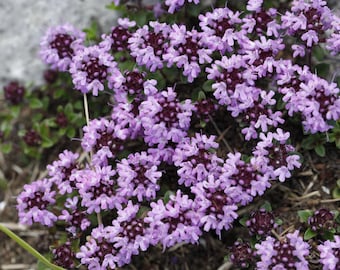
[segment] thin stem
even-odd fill
[[[84,98],[84,107],[85,115],[87,126],[89,125],[89,114],[88,105],[87,96],[85,92],[83,96]]]
[[[2,224],[0,222],[0,230],[12,239],[23,248],[36,258],[43,263],[48,267],[53,270],[65,270],[65,269],[59,266],[55,265],[48,260],[35,249],[29,244],[24,240],[10,230]]]
[[[84,107],[85,115],[87,126],[89,126],[89,113],[87,97],[86,93],[85,92],[83,96],[84,98]],[[101,225],[102,223],[102,218],[100,213],[97,213],[97,219],[98,225]],[[90,160],[92,160],[92,157],[93,155],[91,150],[90,155]]]

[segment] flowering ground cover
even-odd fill
[[[340,269],[340,235],[339,197],[340,189],[339,155],[340,139],[340,117],[339,78],[330,61],[340,53],[340,18],[321,0],[298,0],[281,2],[254,0],[237,2],[213,1],[211,5],[198,1],[167,0],[154,5],[116,0],[107,7],[120,12],[121,17],[109,33],[99,34],[94,27],[81,31],[68,24],[51,27],[42,38],[40,56],[50,70],[44,74],[47,86],[29,93],[17,82],[10,83],[4,90],[5,110],[2,128],[2,146],[4,154],[5,178],[12,174],[13,180],[4,182],[5,203],[15,205],[17,220],[25,228],[0,223],[1,237],[9,236],[39,260],[38,269]],[[7,229],[12,226],[15,231],[35,232],[36,238],[29,247]],[[19,117],[38,115],[28,127]],[[2,257],[19,256],[17,262],[32,263],[19,255],[4,252]],[[2,216],[13,216],[13,210],[5,205]],[[19,166],[10,163],[18,154],[22,153]],[[19,130],[20,148],[11,138]],[[35,227],[44,237],[41,242]],[[44,256],[33,250],[35,245]],[[6,241],[5,251],[12,245]],[[10,199],[12,191],[16,201]]]

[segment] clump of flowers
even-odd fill
[[[260,243],[255,245],[257,255],[260,256],[260,260],[256,264],[258,269],[309,269],[308,264],[307,257],[309,253],[309,247],[308,243],[304,242],[302,238],[297,234],[299,234],[298,230],[293,233],[288,233],[283,240],[278,240],[270,236]]]
[[[295,58],[307,54],[315,44],[326,43],[330,31],[333,39],[339,29],[330,19],[337,20],[322,1],[293,1],[291,9],[283,15],[274,8],[264,8],[263,1],[249,0],[245,12],[212,6],[212,11],[193,16],[181,23],[166,19],[166,14],[157,14],[165,20],[147,22],[139,26],[132,17],[119,20],[118,25],[97,44],[85,47],[83,34],[70,27],[63,26],[51,29],[43,39],[41,54],[51,68],[69,72],[75,89],[84,94],[84,98],[106,94],[110,113],[87,121],[80,139],[83,154],[66,150],[49,166],[47,177],[26,185],[18,198],[19,221],[30,225],[35,222],[48,226],[62,224],[71,238],[80,238],[74,257],[68,242],[53,252],[55,262],[66,267],[73,267],[74,258],[90,269],[115,269],[131,262],[132,257],[153,246],[161,245],[165,249],[184,243],[197,244],[204,232],[214,232],[221,238],[224,231],[231,230],[238,215],[238,211],[266,192],[274,184],[279,185],[292,177],[294,170],[301,167],[303,162],[296,150],[293,132],[288,128],[291,118],[298,119],[305,133],[327,132],[340,117],[339,87],[313,73],[313,64],[301,66]],[[309,246],[296,231],[274,239],[270,234],[276,227],[274,215],[269,211],[262,209],[251,213],[246,225],[252,235],[258,236],[255,250],[245,243],[235,242],[230,260],[244,268],[254,265],[259,269],[308,269]],[[337,265],[336,258],[338,239],[319,245],[321,264],[326,265]],[[321,209],[308,221],[315,230],[328,227],[329,214]],[[165,0],[169,13],[187,12],[185,1]],[[224,137],[230,126],[234,127],[243,144],[230,146]],[[67,119],[59,112],[56,122],[62,126]],[[224,119],[215,120],[222,111]],[[326,46],[334,54],[338,49]],[[186,1],[195,4],[200,8],[199,1]],[[232,122],[225,123],[227,113]],[[85,106],[86,115],[92,109]],[[68,253],[70,259],[62,261]],[[198,128],[196,118],[201,122]]]
[[[85,39],[85,33],[77,29],[73,26],[69,24],[61,25],[55,27],[49,28],[42,40],[40,45],[41,47],[40,53],[41,57],[45,63],[50,65],[50,67],[56,70],[63,71],[69,70],[72,59],[76,51],[84,46],[83,43]]]

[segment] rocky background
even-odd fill
[[[38,55],[39,45],[42,36],[48,27],[68,22],[80,29],[82,29],[90,26],[92,20],[98,21],[100,26],[102,26],[104,31],[110,31],[110,26],[114,24],[116,17],[114,12],[105,8],[105,5],[110,3],[110,0],[71,0],[0,0],[0,16],[1,20],[0,27],[0,92],[7,82],[14,79],[26,84],[30,82],[39,83],[42,79],[42,71],[45,67]]]

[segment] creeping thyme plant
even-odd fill
[[[304,167],[303,153],[312,148],[315,135],[324,143],[336,142],[333,147],[339,146],[339,130],[340,108],[339,87],[318,57],[320,53],[331,58],[340,54],[340,19],[323,0],[296,0],[280,5],[280,1],[253,0],[245,1],[192,1],[166,0],[151,4],[116,0],[108,6],[121,14],[116,26],[98,40],[88,42],[85,33],[68,24],[51,27],[42,39],[40,55],[51,70],[68,73],[85,109],[83,132],[80,139],[81,151],[62,150],[57,159],[47,166],[47,173],[43,178],[27,184],[16,199],[20,222],[27,225],[35,223],[62,231],[63,237],[51,247],[51,262],[67,269],[115,269],[128,264],[151,249],[171,250],[183,244],[199,244],[208,232],[219,238],[242,224],[249,235],[230,244],[224,259],[236,269],[340,269],[340,256],[339,219],[337,210],[320,209],[300,211],[301,225],[289,227],[289,221],[282,220],[268,202],[259,207],[266,193],[289,182],[298,169]],[[101,109],[88,103],[88,98],[107,98]],[[8,89],[6,98],[17,104],[22,92],[14,94]],[[319,155],[324,155],[324,149],[318,149]],[[301,149],[301,137],[308,141],[303,143]]]

